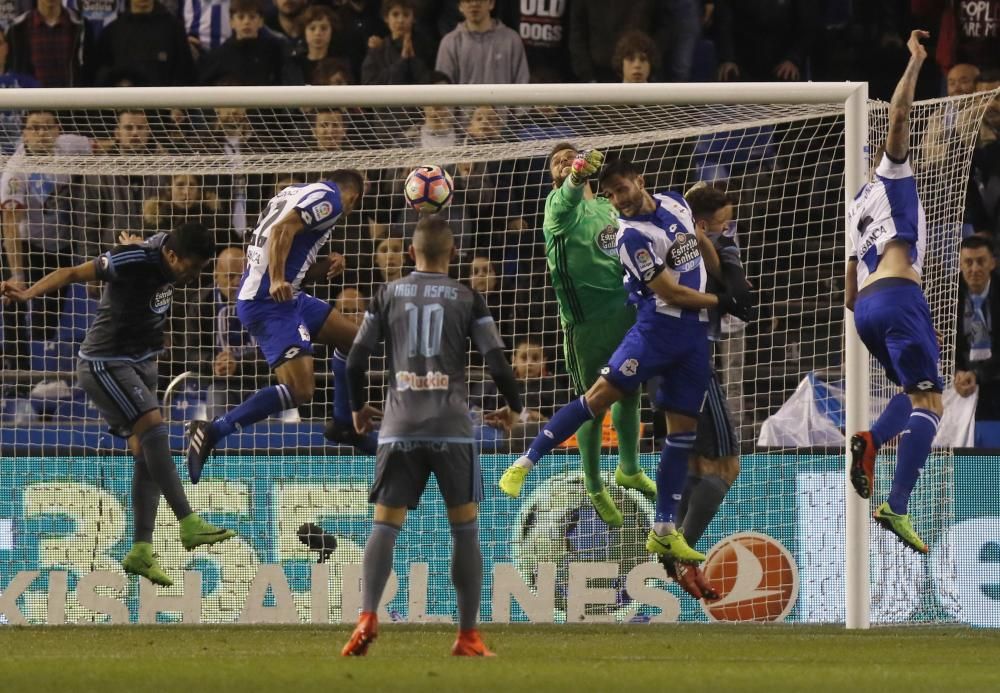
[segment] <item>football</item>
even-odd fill
[[[454,191],[454,186],[452,178],[448,172],[438,165],[425,165],[416,168],[407,176],[404,186],[404,196],[408,205],[420,213],[431,214],[439,212],[451,202]]]

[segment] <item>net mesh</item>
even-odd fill
[[[333,233],[330,250],[345,257],[344,273],[307,287],[357,323],[378,287],[408,271],[406,243],[418,217],[403,204],[402,182],[415,164],[438,163],[453,173],[457,195],[447,211],[461,249],[453,274],[484,294],[506,342],[533,421],[505,436],[481,424],[481,413],[502,403],[474,357],[470,357],[471,403],[482,448],[486,494],[481,521],[486,571],[483,618],[497,620],[531,618],[532,597],[552,619],[647,619],[661,612],[685,619],[723,618],[843,620],[842,434],[787,430],[776,416],[804,380],[826,394],[818,400],[834,420],[842,360],[844,165],[843,105],[767,105],[415,108],[31,112],[22,115],[23,138],[6,141],[2,195],[6,270],[17,242],[26,279],[81,262],[112,246],[122,231],[144,236],[197,218],[228,248],[197,283],[175,290],[165,350],[159,360],[159,389],[175,452],[185,450],[184,422],[218,415],[272,379],[257,350],[242,337],[231,308],[243,258],[243,238],[270,197],[290,182],[315,180],[337,167],[360,168],[368,181],[363,203]],[[671,603],[641,602],[641,584],[666,585],[641,545],[653,508],[640,495],[611,486],[627,522],[619,531],[606,528],[588,504],[573,447],[544,460],[517,502],[501,496],[494,482],[547,417],[573,397],[562,354],[562,332],[545,262],[541,215],[551,183],[546,161],[553,143],[568,139],[578,147],[631,158],[644,168],[647,189],[683,191],[700,180],[717,181],[736,201],[737,238],[761,309],[751,324],[727,323],[714,357],[744,451],[743,472],[699,548],[706,549],[733,532],[757,531],[780,542],[798,564],[797,578],[764,562],[776,591],[760,588],[731,612],[700,608],[669,585]],[[367,496],[374,461],[325,442],[321,432],[333,406],[329,353],[317,348],[317,394],[312,402],[233,435],[213,457],[200,484],[186,487],[194,510],[239,532],[240,538],[207,550],[184,553],[168,508],[160,511],[154,547],[176,585],[160,594],[186,594],[181,571],[200,570],[204,622],[288,617],[353,620],[362,548],[371,522]],[[8,585],[19,571],[40,571],[18,602],[31,622],[45,622],[53,597],[51,571],[70,571],[66,620],[106,620],[75,588],[77,579],[101,569],[116,574],[130,541],[130,458],[76,384],[75,354],[94,313],[100,286],[79,285],[25,308],[3,306],[2,480],[0,484],[0,585]],[[925,288],[943,341],[943,371],[950,376],[960,220],[972,144],[988,95],[914,106],[914,158],[929,230]],[[413,621],[450,617],[456,605],[450,584],[447,520],[432,483],[421,509],[412,514],[399,541],[387,615]],[[922,567],[892,547],[873,533],[875,619],[894,621],[955,619]],[[931,460],[914,501],[932,545],[952,516],[948,455]],[[336,537],[338,546],[322,567],[296,534],[309,521]],[[133,621],[143,615],[138,583],[107,581],[95,591],[123,600]],[[588,606],[573,597],[583,564],[603,564],[589,584],[608,590]],[[653,415],[644,395],[642,451],[655,453]],[[884,140],[886,106],[872,104],[870,142]],[[723,581],[743,555],[738,547],[718,560]],[[879,493],[888,475],[889,452],[880,460]],[[538,591],[506,600],[519,582]],[[951,575],[946,546],[940,553],[942,575]],[[384,364],[376,357],[371,366],[376,387]],[[651,475],[658,458],[646,453],[642,464]],[[612,446],[603,461],[609,476],[615,462]]]

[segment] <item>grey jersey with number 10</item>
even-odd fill
[[[408,276],[390,283],[383,287],[372,301],[355,341],[373,351],[382,340],[386,343],[386,368],[390,376],[379,438],[379,444],[411,440],[455,442],[475,442],[468,407],[468,388],[466,372],[470,338],[481,355],[504,346],[484,299],[480,294],[443,274],[414,271]]]

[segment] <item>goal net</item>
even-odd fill
[[[845,192],[845,111],[842,97],[797,104],[574,105],[482,105],[484,91],[443,100],[454,105],[412,106],[330,108],[327,96],[282,100],[282,90],[248,90],[244,107],[209,95],[185,108],[142,106],[125,90],[61,108],[40,107],[6,114],[22,133],[2,143],[3,268],[34,282],[48,271],[80,263],[112,247],[123,232],[144,238],[194,219],[209,227],[223,251],[200,279],[161,297],[171,310],[157,389],[190,505],[209,520],[236,530],[239,537],[206,550],[184,552],[169,508],[161,504],[153,546],[175,586],[156,590],[123,574],[119,562],[131,544],[131,457],[76,383],[76,353],[97,308],[101,286],[80,284],[24,307],[3,305],[0,389],[0,620],[35,623],[109,621],[353,622],[359,606],[360,561],[372,516],[366,499],[375,461],[323,438],[334,400],[329,350],[317,346],[315,400],[229,436],[214,453],[199,484],[190,485],[183,462],[185,422],[218,416],[273,379],[233,309],[247,238],[268,200],[289,183],[316,181],[337,167],[359,168],[367,179],[363,202],[333,231],[329,251],[343,257],[343,271],[311,277],[305,288],[358,324],[378,287],[410,271],[407,244],[418,217],[403,200],[402,182],[413,166],[444,165],[455,180],[455,199],[445,212],[460,248],[452,274],[484,294],[507,346],[532,420],[506,435],[483,424],[482,414],[502,403],[476,355],[470,356],[471,410],[481,448],[485,490],[480,519],[484,558],[483,619],[494,622],[728,620],[844,621],[843,267]],[[707,569],[724,597],[706,606],[684,596],[643,549],[653,506],[641,496],[609,484],[626,521],[621,529],[606,528],[589,504],[572,444],[542,461],[515,502],[499,493],[495,481],[550,415],[574,396],[562,350],[563,334],[546,264],[541,222],[551,182],[547,161],[552,145],[562,141],[639,163],[647,190],[683,192],[702,180],[723,188],[735,202],[735,233],[760,312],[749,325],[727,320],[713,356],[741,442],[742,472],[698,548],[710,554]],[[973,143],[991,94],[914,105],[913,158],[930,233],[924,285],[942,340],[942,370],[950,383],[962,212]],[[892,622],[970,620],[954,596],[960,576],[947,532],[954,520],[956,490],[947,447],[930,460],[912,504],[919,529],[934,548],[930,559],[913,557],[872,531],[872,620]],[[398,541],[383,617],[410,622],[451,621],[456,606],[449,575],[450,541],[445,510],[432,482]],[[660,427],[644,393],[641,461],[648,474],[655,472]],[[885,141],[886,105],[869,104],[869,145]],[[616,459],[616,437],[608,425],[603,469],[610,482]],[[885,496],[893,455],[888,449],[879,464],[877,498]],[[385,383],[383,356],[372,358],[372,401]],[[889,390],[872,364],[872,406]],[[329,553],[311,548],[301,534],[328,541]]]

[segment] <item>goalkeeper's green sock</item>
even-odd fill
[[[637,474],[642,470],[639,464],[638,457],[640,418],[640,413],[639,409],[640,399],[638,392],[614,404],[611,408],[612,422],[618,437],[619,449],[619,460],[618,465],[624,474],[631,476]]]
[[[598,493],[606,486],[601,476],[600,459],[602,436],[602,426],[600,422],[589,420],[581,426],[576,433],[584,476],[586,489],[590,493]]]

